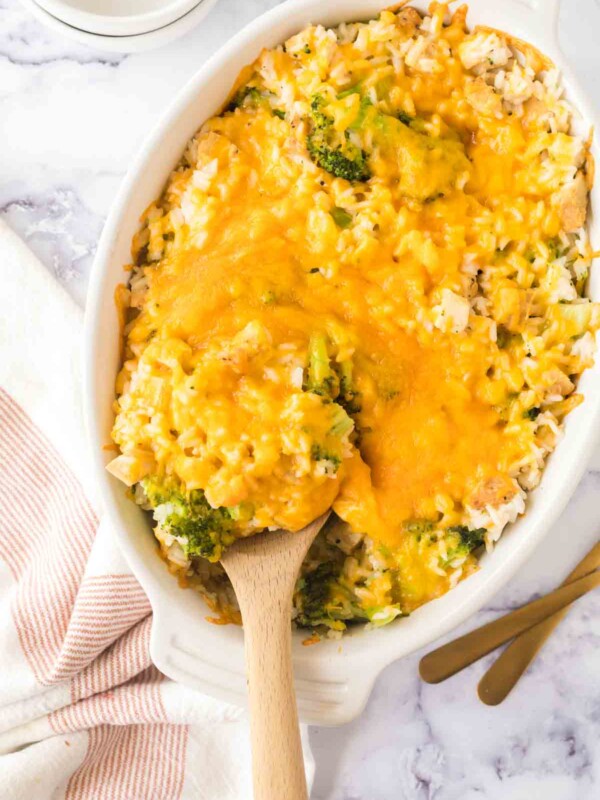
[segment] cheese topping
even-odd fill
[[[475,565],[471,550],[485,541],[489,546],[523,509],[525,492],[537,484],[545,458],[556,443],[561,419],[579,400],[573,381],[591,362],[599,308],[581,297],[591,258],[584,225],[592,170],[588,142],[570,133],[570,114],[552,70],[539,54],[492,30],[467,32],[462,8],[449,19],[446,6],[434,3],[424,20],[413,8],[382,12],[376,20],[329,29],[309,27],[279,47],[262,52],[223,113],[202,125],[159,201],[148,209],[134,244],[136,267],[130,288],[125,360],[118,381],[114,439],[122,452],[110,468],[130,485],[144,485],[143,500],[159,508],[159,534],[167,557],[191,573],[198,553],[216,560],[229,540],[270,526],[298,530],[331,506],[345,524],[315,548],[307,573],[332,561],[337,565],[324,582],[326,598],[312,617],[305,589],[297,603],[302,622],[339,627],[340,620],[362,617],[378,625],[445,591]],[[211,537],[209,550],[191,548],[192,533],[176,528],[185,511],[164,496],[164,486],[175,487],[187,513],[200,514]],[[211,508],[228,518],[225,534],[218,536]],[[163,483],[158,498],[149,481]]]

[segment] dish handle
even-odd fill
[[[155,607],[151,632],[150,653],[153,663],[168,678],[214,698],[238,707],[247,708],[248,700],[241,639],[239,648],[207,647],[204,642],[200,645],[186,634],[178,633],[182,628],[188,632],[190,626],[173,616],[168,609]],[[370,659],[368,666],[358,669],[350,667],[344,659],[335,658],[333,664],[317,666],[301,656],[294,659],[295,684],[300,721],[307,724],[332,726],[347,723],[359,715],[367,702],[377,676],[385,664]]]
[[[560,51],[558,32],[558,26],[560,9],[562,0],[504,0],[502,7],[502,17],[506,16],[511,27],[522,30],[524,34],[522,38],[527,39],[533,31],[545,46],[551,46]],[[506,27],[506,23],[503,18],[503,26]]]

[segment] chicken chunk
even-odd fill
[[[422,18],[418,11],[415,8],[410,7],[399,10],[396,16],[396,24],[401,30],[410,36],[412,36],[422,23]]]
[[[558,198],[558,206],[561,223],[564,229],[567,233],[576,231],[584,225],[587,214],[588,188],[585,176],[580,170],[573,181],[573,182],[563,187],[559,193]]]
[[[481,30],[466,38],[459,46],[459,57],[465,69],[470,70],[477,67],[478,71],[497,68],[506,65],[512,54],[505,39],[498,36],[495,32]]]
[[[543,378],[545,393],[549,396],[568,396],[575,388],[573,383],[568,376],[559,369],[553,369],[544,373]]]
[[[498,118],[502,116],[502,100],[500,96],[496,94],[493,88],[487,84],[483,78],[479,77],[475,79],[467,82],[465,86],[465,92],[467,101],[477,113],[486,116],[493,116]]]
[[[537,97],[533,96],[526,101],[523,106],[523,121],[526,127],[533,129],[545,130],[548,126],[548,121],[550,114],[549,110],[546,104]]]
[[[506,476],[502,475],[498,475],[486,479],[476,488],[468,504],[479,511],[487,506],[499,507],[509,502],[517,494],[518,489],[513,480]]]

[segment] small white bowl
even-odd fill
[[[162,28],[181,18],[197,5],[200,0],[37,0],[38,5],[54,17],[71,26],[90,33],[103,35],[118,36],[138,35]]]
[[[198,24],[209,12],[217,0],[201,0],[189,11],[180,18],[165,26],[148,32],[134,35],[112,36],[91,33],[66,23],[46,11],[34,0],[21,0],[22,5],[26,7],[39,22],[52,30],[73,40],[97,50],[127,54],[138,53],[159,48],[184,35]]]

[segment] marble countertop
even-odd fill
[[[317,764],[313,800],[530,800],[535,793],[547,800],[592,800],[600,795],[600,593],[581,599],[503,706],[488,709],[477,700],[476,685],[490,659],[439,686],[422,685],[416,672],[420,653],[391,665],[381,676],[364,714],[352,724],[336,729],[311,729],[311,740]],[[208,56],[249,20],[276,4],[276,0],[221,0],[201,26],[177,42],[155,52],[133,56],[119,56],[89,50],[45,30],[14,0],[0,0],[0,215],[29,245],[83,307],[90,265],[106,213],[132,155],[173,94]],[[546,539],[544,547],[489,605],[463,627],[464,632],[555,586],[599,536],[600,458],[595,459],[565,513]],[[600,4],[595,0],[564,0],[561,24],[563,48],[600,106],[600,57],[594,39],[600,28]]]

